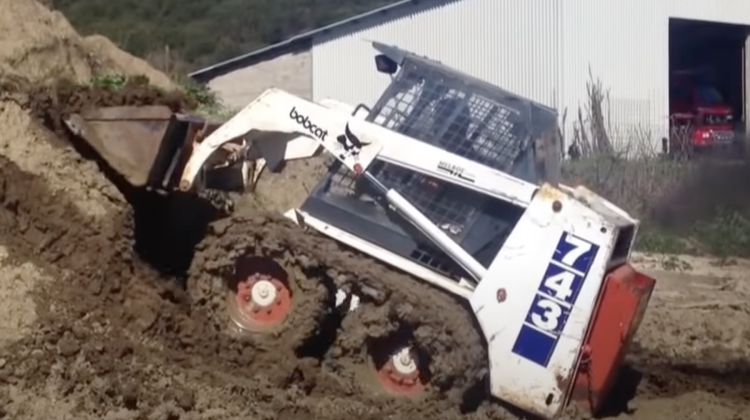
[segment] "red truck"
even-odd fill
[[[686,71],[672,73],[670,92],[670,137],[668,143],[665,147],[670,155],[681,155],[689,157],[701,153],[718,149],[730,149],[738,145],[734,129],[734,111],[727,103],[717,88],[698,73]]]

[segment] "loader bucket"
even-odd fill
[[[207,133],[217,128],[219,123],[209,123],[202,117],[174,113],[166,106],[116,106],[90,109],[70,116],[64,122],[71,131],[91,146],[108,165],[122,176],[132,185],[138,187],[148,186],[169,189],[174,180],[179,178],[183,167],[192,149],[192,141],[199,130],[206,128]]]

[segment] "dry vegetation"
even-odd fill
[[[682,158],[670,159],[654,148],[653,134],[648,128],[635,128],[626,133],[617,133],[606,113],[609,97],[601,82],[592,79],[588,84],[588,102],[583,109],[579,109],[569,139],[579,157],[567,160],[563,167],[564,182],[584,184],[641,218],[643,225],[638,248],[643,251],[674,253],[710,254],[724,257],[750,255],[750,162],[745,155],[735,154],[731,159],[712,157],[697,159]]]

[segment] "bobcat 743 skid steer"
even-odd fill
[[[375,43],[377,70],[390,75],[393,80],[374,107],[351,106],[331,100],[314,103],[277,89],[269,89],[224,124],[210,125],[201,136],[193,136],[196,126],[185,116],[167,117],[165,140],[152,146],[147,158],[139,157],[116,139],[96,140],[95,114],[72,116],[69,126],[95,146],[114,168],[129,174],[133,184],[165,190],[202,191],[212,182],[214,189],[231,187],[211,180],[221,168],[238,175],[240,187],[254,184],[262,166],[276,167],[285,160],[307,158],[324,151],[336,160],[300,208],[291,209],[286,216],[303,227],[391,266],[394,270],[407,273],[406,279],[454,296],[472,312],[484,341],[488,360],[479,361],[488,369],[491,395],[523,410],[548,419],[556,418],[571,400],[596,412],[612,385],[629,344],[645,312],[656,281],[630,267],[629,260],[640,222],[608,201],[585,188],[559,184],[559,150],[556,144],[557,115],[553,110],[432,61],[391,46]],[[238,324],[283,323],[294,301],[293,291],[275,276],[265,276],[239,287],[227,306]],[[406,393],[425,382],[410,344],[391,349],[382,384],[391,390]],[[349,311],[357,312],[357,297],[340,289],[337,304],[348,302]]]

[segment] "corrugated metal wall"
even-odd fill
[[[669,16],[674,17],[750,24],[750,0],[667,0],[623,0],[612,2],[592,0],[460,0],[429,8],[414,6],[394,19],[393,15],[384,17],[382,22],[365,22],[371,26],[348,28],[315,38],[313,46],[313,93],[315,100],[330,96],[351,103],[374,103],[390,79],[374,70],[373,51],[368,42],[374,40],[395,45],[441,61],[451,66],[558,109],[561,115],[566,112],[565,136],[570,138],[578,111],[587,107],[587,82],[599,80],[608,92],[604,114],[611,127],[614,142],[625,148],[635,140],[647,141],[657,150],[668,129]]]
[[[374,51],[367,42],[372,40],[394,45],[443,62],[448,65],[501,86],[509,86],[517,93],[535,99],[551,106],[556,105],[559,94],[556,90],[560,60],[558,42],[559,25],[559,0],[465,0],[448,2],[441,7],[415,6],[393,20],[394,15],[387,16],[387,23],[344,33],[335,33],[315,39],[313,50],[313,93],[315,98],[333,97],[348,102],[374,103],[389,80],[388,76],[376,73],[373,59]]]
[[[576,119],[579,109],[586,113],[589,103],[587,90],[589,85],[600,82],[606,93],[603,110],[605,122],[609,127],[613,143],[621,149],[628,147],[660,146],[660,138],[668,133],[668,30],[665,1],[636,0],[605,2],[598,0],[574,0],[566,2],[562,12],[563,63],[562,74],[563,107],[560,112],[567,111],[566,133],[569,137],[573,128],[571,122]],[[634,141],[649,143],[634,145]]]

